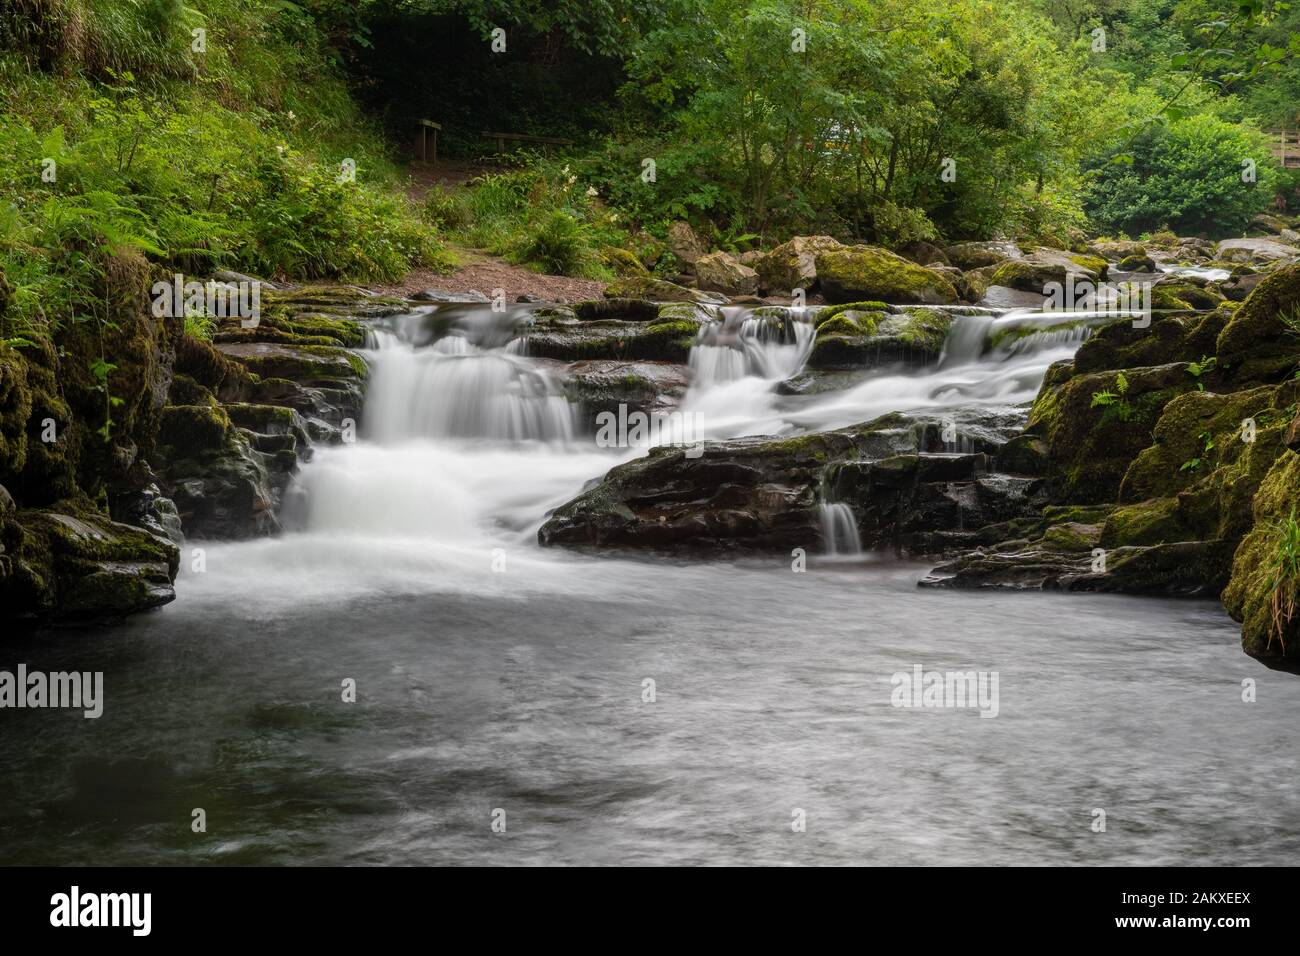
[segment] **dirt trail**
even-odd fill
[[[508,263],[481,250],[453,248],[461,264],[451,275],[442,275],[426,269],[412,270],[397,285],[368,287],[374,291],[408,297],[425,290],[453,293],[479,292],[491,298],[495,289],[503,289],[509,302],[522,295],[530,295],[550,302],[570,302],[601,297],[605,284],[598,281],[542,274]],[[440,159],[436,165],[415,162],[407,169],[412,179],[406,193],[413,201],[422,202],[430,189],[437,184],[456,189],[472,178],[499,168],[489,163]]]

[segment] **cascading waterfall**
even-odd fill
[[[429,348],[417,349],[398,343],[378,349],[372,356],[372,377],[362,424],[365,434],[384,444],[411,438],[449,439],[472,438],[511,442],[530,441],[567,443],[573,439],[575,420],[573,407],[560,391],[557,383],[527,360],[504,349],[482,350],[460,335],[448,335]]]
[[[806,360],[814,338],[814,329],[804,310],[767,307],[762,315],[746,314],[743,310],[728,308],[722,310],[722,318],[703,329],[698,343],[692,348],[689,363],[695,374],[695,389],[704,390],[749,376],[767,380],[780,380],[798,372]]]
[[[372,369],[357,443],[318,449],[285,498],[285,527],[296,531],[276,544],[315,566],[333,550],[345,555],[348,574],[336,580],[322,574],[321,586],[355,585],[355,564],[370,561],[381,567],[386,584],[402,578],[402,565],[422,587],[479,579],[476,564],[491,549],[527,547],[535,556],[533,571],[551,587],[569,571],[558,556],[535,552],[535,532],[547,514],[618,463],[647,453],[647,448],[602,449],[579,433],[575,407],[564,398],[556,363],[528,357],[524,347],[528,308],[494,313],[488,305],[445,305],[379,321],[368,338],[367,358]],[[815,335],[809,313],[802,310],[723,308],[690,354],[696,377],[680,405],[698,429],[693,438],[726,439],[749,435],[778,435],[851,426],[893,411],[939,410],[965,404],[1001,408],[1030,402],[1049,364],[1074,353],[1086,325],[1067,313],[960,314],[955,318],[941,362],[921,371],[879,370],[851,388],[804,396],[780,395],[776,383],[803,370]],[[859,554],[862,547],[852,507],[822,491],[818,503],[826,551],[835,557]],[[990,344],[1001,330],[1033,328],[1017,349],[992,348]],[[950,451],[970,451],[970,442],[959,433]],[[321,545],[320,534],[350,544]]]

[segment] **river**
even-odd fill
[[[496,320],[476,313],[449,340],[413,348],[417,314],[378,330],[361,441],[316,451],[285,506],[286,534],[268,541],[187,544],[176,603],[111,630],[45,632],[6,645],[29,669],[103,671],[106,702],[99,720],[64,710],[10,712],[0,744],[0,862],[58,864],[545,864],[1285,864],[1300,850],[1295,678],[1265,669],[1240,653],[1237,627],[1215,602],[1090,595],[984,593],[917,589],[929,567],[863,554],[811,555],[803,572],[788,554],[726,562],[583,555],[537,548],[535,531],[547,513],[636,449],[597,449],[526,344],[488,335]],[[806,358],[808,330],[768,339],[752,328],[733,343],[746,357],[693,355],[698,380],[682,406],[699,413],[709,438],[852,425],[889,410],[977,402],[999,407],[1031,400],[1048,364],[1077,348],[1077,337],[1051,335],[991,357],[970,346],[1005,316],[959,318],[942,363],[919,374],[882,373],[845,390],[809,398],[776,395],[772,386]],[[895,707],[894,676],[915,669],[997,674],[997,717],[985,720],[975,707]],[[1255,702],[1243,702],[1243,679],[1254,680]],[[201,807],[207,831],[190,826]]]

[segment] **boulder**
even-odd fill
[[[697,285],[700,290],[718,292],[728,296],[749,295],[756,294],[758,287],[758,273],[753,269],[740,263],[736,258],[728,253],[719,251],[698,258],[695,263]]]
[[[788,295],[796,289],[812,290],[817,282],[816,256],[820,253],[844,248],[842,243],[828,236],[802,236],[793,238],[775,248],[764,256],[755,267],[758,271],[761,287],[770,292]]]
[[[535,313],[531,324],[519,330],[524,353],[532,357],[556,359],[571,362],[584,360],[661,361],[685,363],[702,327],[717,319],[715,310],[688,303],[657,304],[654,319],[647,319],[639,311],[634,318],[584,318],[559,310]]]
[[[936,361],[941,354],[953,316],[940,308],[916,308],[908,310],[891,311],[881,303],[867,302],[828,307],[817,314],[815,341],[806,366],[813,370],[849,370],[891,365],[923,366]]]
[[[944,252],[949,263],[963,270],[970,270],[999,264],[1008,259],[1020,258],[1023,254],[1017,245],[1013,242],[1002,240],[965,242],[949,245]]]
[[[1237,308],[1216,341],[1219,364],[1230,367],[1234,380],[1242,384],[1255,381],[1274,381],[1290,376],[1300,362],[1300,330],[1293,324],[1300,311],[1300,264],[1282,267],[1266,276]]]
[[[675,221],[669,225],[667,232],[667,243],[669,250],[681,262],[688,273],[693,273],[695,261],[707,253],[707,248],[703,242],[689,224],[683,221]]]
[[[724,296],[698,289],[692,289],[664,280],[648,276],[631,276],[621,278],[610,284],[604,291],[604,295],[608,298],[641,299],[658,302],[682,302],[704,304],[722,304],[726,301]]]
[[[179,567],[179,550],[174,543],[142,529],[112,520],[82,500],[62,501],[47,510],[16,510],[0,521],[0,618],[30,623],[90,621],[115,622],[125,616],[166,604],[174,599],[173,582]]]
[[[998,267],[991,277],[990,286],[1001,286],[1041,295],[1049,283],[1065,283],[1069,275],[1077,282],[1084,280],[1096,283],[1105,276],[1106,263],[1098,258],[1041,248],[1020,259],[1010,260]]]
[[[939,526],[946,529],[977,513],[946,498],[987,494],[990,501],[1022,494],[1026,482],[1000,488],[991,480],[986,493],[973,490],[979,465],[972,456],[953,463],[943,436],[952,423],[972,455],[989,455],[1021,427],[1022,412],[992,412],[982,408],[910,415],[896,413],[850,428],[783,438],[764,436],[704,444],[696,450],[661,446],[643,457],[616,467],[577,497],[552,513],[538,532],[541,545],[707,552],[788,552],[792,547],[814,548],[823,545],[820,505],[823,488],[832,485],[838,495],[859,488],[855,501],[864,516],[873,507],[867,545],[888,544]],[[876,480],[864,485],[850,469],[875,464]],[[866,487],[879,489],[879,499],[867,495]]]
[[[1228,262],[1259,263],[1267,263],[1300,256],[1300,247],[1286,243],[1272,237],[1257,237],[1225,240],[1218,244],[1216,255],[1221,260]]]
[[[959,296],[949,280],[933,270],[920,266],[881,248],[869,246],[856,246],[848,248],[821,252],[814,259],[824,298],[830,303],[844,303],[869,300],[897,303],[938,304],[955,303]]]

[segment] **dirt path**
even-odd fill
[[[457,249],[462,264],[452,275],[443,275],[423,269],[412,270],[398,285],[370,287],[375,291],[409,298],[417,292],[428,290],[453,293],[479,292],[491,298],[498,287],[504,290],[507,301],[514,301],[521,295],[531,295],[548,302],[572,302],[601,297],[606,283],[591,280],[540,274],[479,252]]]

